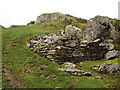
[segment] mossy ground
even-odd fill
[[[120,58],[120,57],[114,60],[104,61],[106,60],[92,61],[84,61],[83,64],[77,64],[78,68],[80,65],[84,71],[88,71],[92,73],[93,74],[92,77],[88,77],[82,76],[83,77],[77,76],[72,76],[71,74],[64,72],[58,71],[59,65],[52,62],[47,59],[40,56],[31,51],[26,45],[29,40],[29,39],[41,34],[55,33],[59,31],[60,30],[64,30],[65,26],[61,22],[57,21],[50,21],[52,22],[47,22],[39,24],[27,26],[20,27],[8,29],[4,29],[2,32],[2,52],[3,52],[2,56],[3,69],[5,69],[9,70],[14,77],[15,78],[20,81],[21,81],[21,83],[27,87],[32,88],[112,88],[117,86],[114,86],[118,84],[118,78],[105,75],[102,75],[93,71],[90,69],[93,65],[97,64],[101,64],[105,62],[112,62],[117,63]],[[3,71],[3,80],[2,82],[3,88],[18,87],[14,85],[15,86],[10,85],[10,81],[9,80],[5,78],[5,74]],[[100,76],[104,79],[95,79],[95,76]],[[46,25],[43,29],[43,24],[47,24]]]
[[[86,28],[86,23],[75,23],[70,25],[75,26],[83,30],[87,29]]]

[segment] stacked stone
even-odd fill
[[[85,60],[98,60],[106,58],[107,59],[112,59],[119,56],[119,53],[117,49],[116,51],[114,44],[112,43],[116,43],[119,42],[120,39],[116,39],[114,38],[120,38],[120,35],[116,32],[114,27],[111,23],[107,17],[96,16],[95,18],[91,19],[87,22],[86,30],[84,31],[74,26],[68,25],[66,26],[65,30],[62,30],[57,33],[54,33],[46,35],[40,35],[35,37],[34,39],[30,40],[30,43],[28,43],[29,48],[41,56],[42,56],[46,57],[52,61],[59,63],[63,63],[67,61],[76,63]],[[111,34],[111,33],[115,32],[115,35]],[[116,35],[117,33],[118,37],[116,37]],[[110,38],[111,36],[112,38],[112,39]]]

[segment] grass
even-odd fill
[[[86,23],[75,23],[70,25],[75,26],[83,30],[87,29],[86,28]]]
[[[0,29],[0,89],[2,86],[2,29]]]
[[[10,28],[15,28],[20,27],[24,27],[26,25],[11,25]]]
[[[32,88],[72,88],[70,87],[79,88],[104,88],[113,87],[116,83],[117,85],[117,79],[116,77],[108,79],[111,76],[103,76],[98,73],[91,71],[90,68],[95,64],[101,64],[105,62],[117,62],[117,59],[109,61],[86,61],[82,62],[85,63],[82,65],[78,63],[77,65],[82,67],[84,71],[88,71],[92,73],[94,75],[91,77],[87,77],[73,76],[68,73],[64,72],[58,71],[58,68],[61,66],[52,62],[47,59],[40,56],[31,51],[26,45],[30,38],[32,38],[36,36],[36,35],[52,33],[56,33],[60,30],[63,30],[65,26],[60,22],[58,21],[53,21],[49,22],[33,25],[21,27],[5,29],[2,32],[2,52],[3,52],[2,56],[3,62],[2,60],[3,65],[3,69],[8,69],[17,80],[21,81],[21,83],[27,87]],[[17,87],[16,85],[12,86],[10,85],[10,81],[5,77],[5,73],[3,73],[3,80],[2,82],[3,88]],[[93,77],[98,76],[104,77],[103,78],[103,79],[98,80]],[[43,24],[45,24],[47,25],[43,28],[42,29]],[[56,24],[56,28],[55,26]]]

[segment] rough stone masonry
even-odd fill
[[[96,60],[105,59],[112,59],[119,56],[118,50],[115,49],[114,43],[120,44],[120,35],[116,30],[115,32],[115,27],[113,26],[108,18],[109,17],[97,16],[87,21],[86,30],[84,31],[74,26],[68,25],[66,26],[65,30],[62,30],[57,33],[54,33],[46,35],[41,35],[37,36],[33,39],[27,44],[30,49],[41,56],[45,57],[54,62],[61,64],[65,62],[71,62],[75,63],[86,60]],[[43,19],[42,17],[42,22],[41,19],[37,20],[42,23]]]

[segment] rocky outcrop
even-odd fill
[[[34,39],[30,40],[30,43],[28,43],[29,48],[40,55],[46,57],[52,61],[59,63],[59,64],[62,63],[69,61],[70,62],[74,62],[74,63],[86,60],[98,60],[106,58],[107,59],[111,59],[116,57],[119,55],[118,50],[115,50],[114,42],[118,42],[119,40],[113,37],[116,37],[112,34],[111,36],[111,32],[113,31],[116,32],[113,25],[111,23],[107,17],[97,16],[95,18],[91,19],[87,22],[87,26],[85,31],[83,31],[80,29],[74,26],[68,25],[66,26],[65,30],[62,30],[57,33],[54,33],[46,35],[40,35],[35,37]],[[119,35],[118,36],[119,38]],[[110,38],[111,37],[113,38]]]
[[[107,74],[113,76],[120,75],[120,64],[116,63],[105,63],[101,65],[96,65],[92,67],[92,70],[102,74]]]
[[[40,23],[53,20],[58,20],[67,25],[73,23],[77,22],[77,17],[75,21],[70,15],[66,15],[59,13],[51,13],[49,14],[43,14],[37,17],[36,23]]]
[[[30,22],[26,24],[29,25],[35,24],[35,21],[32,21]]]
[[[93,75],[89,72],[86,72],[82,70],[78,69],[77,69],[75,64],[69,62],[65,62],[63,65],[64,67],[63,68],[59,68],[60,71],[70,72],[72,75],[79,76],[91,76]]]
[[[109,17],[100,16],[96,16],[96,17],[91,19],[87,21],[85,33],[85,39],[90,42],[91,41],[95,40],[95,39],[99,38],[104,41],[107,37],[108,38],[114,39],[114,42],[118,44],[120,44],[120,35],[115,29],[114,25],[112,25],[111,21],[107,18]]]
[[[111,29],[110,34],[111,38],[114,39],[114,42],[120,45],[120,33],[116,32],[118,31],[112,30]]]

